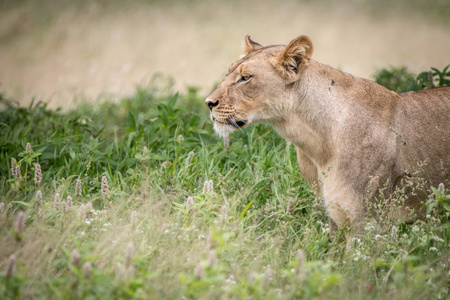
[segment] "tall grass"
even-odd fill
[[[319,200],[314,197],[296,167],[295,149],[266,126],[258,125],[233,134],[230,150],[224,152],[222,142],[213,134],[203,102],[194,89],[183,96],[152,87],[138,89],[134,95],[117,103],[83,104],[71,111],[50,110],[40,101],[22,109],[1,98],[4,109],[0,114],[0,198],[0,294],[2,298],[127,299],[179,298],[202,299],[269,299],[316,298],[323,299],[446,298],[449,294],[449,207],[446,203],[450,197],[445,186],[435,187],[427,203],[429,217],[412,225],[391,224],[382,230],[369,223],[351,251],[345,252],[344,245],[328,237],[328,220]]]

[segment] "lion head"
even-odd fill
[[[207,98],[205,102],[210,111],[210,116],[214,123],[214,129],[219,135],[226,137],[233,131],[254,123],[268,122],[273,123],[278,121],[283,111],[289,110],[291,105],[292,91],[295,83],[299,78],[302,71],[307,67],[313,52],[313,46],[311,40],[306,36],[301,36],[295,39],[287,46],[278,45],[265,47],[251,40],[249,35],[245,37],[243,57],[231,65],[225,78]]]

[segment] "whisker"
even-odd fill
[[[236,115],[239,119],[240,117],[240,120],[246,122],[246,119],[241,116],[240,115],[235,113],[235,117]]]
[[[233,117],[229,117],[227,120],[231,123],[230,124],[236,128],[240,128],[239,127]]]
[[[232,126],[240,130],[241,132],[242,130],[236,122],[233,117],[229,117],[227,120],[229,121]]]

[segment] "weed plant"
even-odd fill
[[[441,71],[437,68],[433,68],[429,71],[422,72],[416,76],[412,73],[408,71],[406,67],[393,67],[386,69],[380,69],[374,76],[375,82],[385,87],[398,93],[421,90],[425,88],[429,88],[446,86],[450,86],[450,64]]]
[[[346,253],[344,244],[329,238],[327,217],[320,202],[311,192],[298,170],[295,149],[265,125],[257,125],[233,134],[229,151],[224,151],[222,141],[213,134],[207,111],[195,88],[181,96],[152,86],[137,89],[136,94],[117,103],[108,102],[97,105],[85,103],[70,111],[50,110],[41,101],[21,109],[2,97],[3,110],[0,115],[0,298],[5,299],[23,298],[44,299],[381,299],[446,299],[449,295],[450,235],[448,186],[440,185],[429,193],[427,218],[410,225],[393,223],[381,228],[368,221],[364,234],[354,240],[354,248]]]

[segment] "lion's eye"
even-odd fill
[[[238,81],[238,83],[243,82],[249,81],[252,77],[252,76],[248,74],[244,74],[242,75],[241,75]]]

